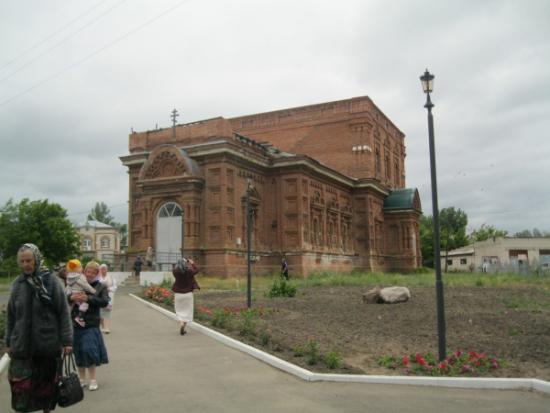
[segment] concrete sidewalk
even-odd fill
[[[247,412],[439,412],[514,412],[523,411],[546,413],[550,411],[550,397],[536,392],[458,389],[349,383],[306,382],[284,373],[238,351],[227,347],[193,330],[182,337],[175,322],[128,296],[129,286],[118,291],[113,316],[113,331],[105,337],[111,363],[98,369],[99,391],[93,392],[85,391],[85,400],[77,405],[60,411],[86,413],[103,413]],[[10,392],[5,376],[0,385],[0,412],[10,412]]]

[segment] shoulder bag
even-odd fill
[[[76,372],[76,366],[74,356],[71,352],[71,354],[64,354],[63,359],[59,366],[59,370],[60,378],[58,390],[58,405],[61,407],[67,407],[77,403],[83,400],[84,395],[78,374]]]

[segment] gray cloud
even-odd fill
[[[534,227],[550,230],[550,197],[546,178],[549,174],[550,144],[547,138],[550,115],[550,52],[549,39],[550,3],[542,0],[525,3],[510,1],[372,1],[321,2],[317,1],[187,1],[150,25],[143,24],[179,2],[174,0],[120,2],[109,0],[13,64],[3,67],[12,59],[99,2],[91,0],[68,3],[60,1],[3,2],[0,6],[0,80],[62,39],[67,40],[0,84],[0,103],[34,88],[0,107],[0,204],[11,198],[48,198],[66,207],[74,220],[82,220],[97,200],[107,203],[118,220],[126,221],[127,174],[117,157],[126,153],[130,128],[146,130],[170,125],[169,110],[178,107],[181,123],[218,116],[229,117],[368,94],[407,136],[407,185],[419,187],[425,212],[431,213],[427,128],[424,98],[418,78],[427,66],[435,75],[434,107],[440,207],[458,206],[468,213],[471,229],[487,222],[512,232]]]

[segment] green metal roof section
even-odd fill
[[[414,210],[421,211],[418,190],[415,188],[406,188],[392,191],[385,199],[383,208],[385,211],[398,210]]]

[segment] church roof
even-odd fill
[[[78,224],[76,228],[90,227],[98,229],[104,228],[102,229],[108,229],[113,228],[113,227],[107,224],[94,220],[88,220],[86,221]]]
[[[405,188],[403,189],[395,190],[390,193],[385,199],[383,208],[385,211],[392,210],[417,210],[418,208],[415,202],[415,198],[418,197],[418,192],[416,188]]]

